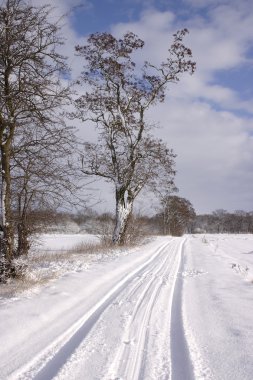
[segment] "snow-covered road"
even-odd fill
[[[253,267],[248,248],[253,242],[252,237],[239,242],[232,255],[228,254],[229,247],[236,246],[230,237],[223,241],[216,235],[212,237],[188,236],[180,238],[160,237],[128,254],[97,262],[88,270],[67,274],[44,288],[37,294],[6,301],[2,300],[0,304],[0,338],[0,378],[12,380],[48,380],[52,379],[113,380],[185,380],[202,379],[225,380],[252,380],[253,360],[251,351],[253,344],[252,324],[253,318],[253,285],[243,277],[243,269]],[[242,248],[244,256],[238,253]]]

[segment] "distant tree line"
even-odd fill
[[[161,208],[159,212],[151,216],[136,214],[134,217],[135,228],[139,228],[148,235],[152,234],[165,235],[180,235],[184,233],[253,233],[253,212],[247,212],[242,210],[238,210],[234,212],[229,212],[225,210],[217,210],[210,214],[196,215],[192,205],[184,198],[177,197],[178,202],[183,199],[183,206],[188,205],[187,209],[181,208],[176,212],[177,206],[167,214],[168,208]],[[41,214],[39,220],[44,219],[43,229],[47,225],[60,224],[64,221],[73,221],[80,226],[87,226],[89,234],[95,231],[101,230],[103,224],[113,226],[115,221],[115,215],[108,212],[104,213],[100,213],[88,208],[86,210],[75,213],[63,212],[45,212]],[[178,226],[175,231],[173,226]],[[90,224],[92,229],[88,229]],[[94,229],[92,228],[98,226]]]
[[[219,209],[210,214],[197,215],[195,219],[189,226],[189,232],[196,233],[194,232],[205,233],[253,233],[253,211],[248,212],[241,210],[237,210],[233,212],[229,212],[223,209]]]
[[[166,204],[161,204],[160,211],[156,214],[151,216],[138,214],[133,214],[126,233],[126,238],[127,242],[135,242],[144,236],[157,235],[163,235],[180,236],[191,231],[193,221],[196,215],[193,207],[189,201],[184,198],[176,196],[169,196],[166,200]],[[85,232],[95,234],[106,235],[108,239],[113,231],[115,224],[115,215],[109,212],[101,213],[97,212],[91,208],[86,208],[74,213],[69,212],[41,211],[40,215],[33,227],[38,231],[41,230],[55,232],[62,232],[63,228],[71,228],[71,223],[75,223],[79,232]]]

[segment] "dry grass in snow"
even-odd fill
[[[129,253],[129,247],[116,247],[107,239],[87,239],[87,241],[79,241],[80,236],[76,235],[78,243],[74,244],[70,247],[70,241],[62,239],[62,235],[54,235],[54,244],[52,244],[53,249],[49,250],[52,235],[46,235],[42,246],[39,246],[35,249],[26,257],[20,258],[16,260],[17,265],[21,268],[18,278],[9,280],[6,284],[1,285],[0,290],[0,298],[7,298],[14,297],[18,294],[25,292],[33,292],[39,290],[41,286],[62,276],[68,272],[79,272],[84,270],[88,270],[91,265],[105,257],[109,258]],[[67,249],[62,248],[61,243],[63,240],[66,245]],[[73,235],[70,235],[74,242]]]

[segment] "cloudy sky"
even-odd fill
[[[145,41],[145,48],[141,56],[156,64],[164,60],[173,33],[179,29],[187,27],[190,33],[184,42],[191,48],[197,65],[197,71],[193,76],[185,75],[178,84],[170,86],[165,103],[159,105],[151,110],[149,117],[160,126],[154,133],[164,139],[177,155],[176,163],[177,169],[176,183],[180,190],[180,195],[189,199],[199,214],[221,208],[231,211],[239,209],[253,210],[253,26],[253,0],[247,0],[80,0],[55,0],[51,3],[56,7],[55,14],[67,13],[67,17],[64,22],[64,33],[67,40],[64,53],[70,57],[70,63],[73,69],[73,76],[77,75],[81,68],[81,62],[74,56],[73,45],[84,43],[88,34],[100,31],[107,31],[119,37],[127,31],[133,31]],[[83,127],[81,132],[84,137],[88,134],[87,127]],[[38,5],[43,1],[33,0]]]

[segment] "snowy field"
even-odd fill
[[[40,250],[41,251],[52,251],[56,252],[68,250],[74,247],[83,243],[95,243],[99,242],[99,237],[95,235],[85,234],[42,234],[39,238],[38,243],[36,248]]]
[[[137,248],[108,255],[98,255],[85,266],[70,266],[72,272],[63,271],[62,275],[33,292],[19,294],[12,298],[0,298],[0,378],[4,380],[48,380],[52,379],[65,380],[191,380],[195,379],[220,380],[253,380],[253,235],[189,235],[181,238],[158,237],[149,243]],[[44,236],[42,248],[46,250],[57,250],[61,253],[80,242],[83,237],[76,235]],[[91,241],[95,241],[97,237],[90,237]]]

